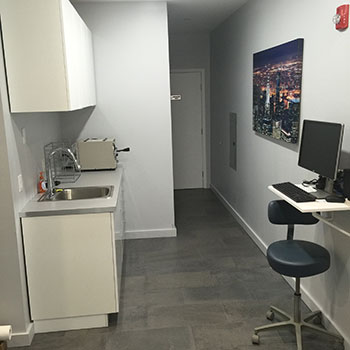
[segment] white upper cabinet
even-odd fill
[[[68,0],[1,0],[0,7],[4,49],[11,113],[29,112],[70,111],[96,105],[94,70],[91,32]]]

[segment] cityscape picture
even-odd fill
[[[259,52],[254,54],[253,61],[253,130],[258,133],[282,140],[289,143],[297,143],[298,139],[300,112],[301,91],[303,56],[303,39],[299,39]]]

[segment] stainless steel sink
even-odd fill
[[[108,198],[112,197],[114,186],[102,186],[98,187],[84,187],[62,188],[58,188],[54,189],[54,194],[50,199],[46,193],[37,201],[53,201],[76,200],[89,199],[104,198]]]

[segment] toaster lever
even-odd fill
[[[130,151],[130,147],[126,147],[128,148],[121,149],[117,149],[116,152],[129,152]]]

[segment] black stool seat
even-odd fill
[[[267,258],[270,265],[275,271],[283,275],[293,277],[307,277],[319,274],[329,269],[330,265],[330,256],[327,250],[321,246],[311,242],[300,240],[284,240],[272,243],[268,248],[267,253]]]

